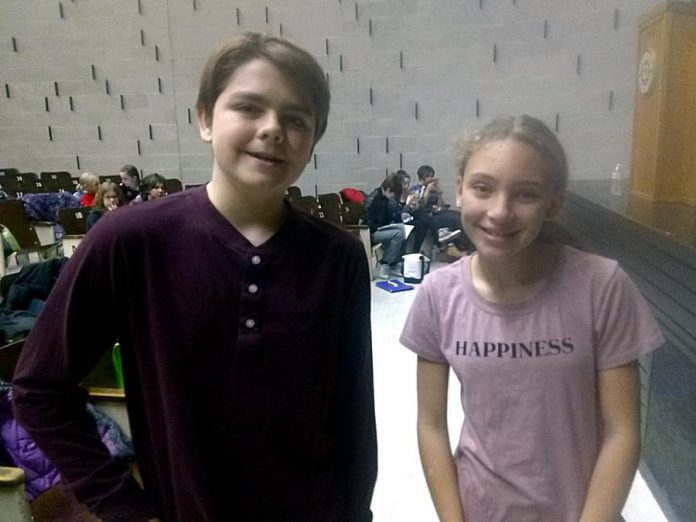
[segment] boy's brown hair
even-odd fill
[[[252,32],[248,32],[225,41],[210,55],[202,72],[196,109],[200,114],[204,114],[207,120],[211,120],[214,105],[221,92],[225,89],[230,78],[237,68],[255,59],[265,59],[279,69],[297,89],[315,111],[315,128],[314,143],[317,143],[326,130],[330,101],[330,94],[327,82],[321,67],[313,56],[303,49],[287,40],[273,36]]]

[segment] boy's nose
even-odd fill
[[[271,139],[276,142],[280,143],[283,139],[283,130],[279,116],[270,110],[261,121],[260,136],[263,139]]]

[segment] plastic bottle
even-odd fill
[[[611,187],[610,191],[613,196],[622,196],[622,191],[623,175],[621,163],[617,163],[614,168],[611,174]]]

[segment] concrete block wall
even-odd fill
[[[659,3],[655,0],[292,0],[31,0],[3,0],[0,29],[0,167],[16,167],[23,171],[68,170],[76,175],[84,169],[111,175],[127,162],[136,165],[145,173],[156,172],[190,183],[206,182],[211,172],[210,148],[199,140],[194,108],[199,74],[208,51],[223,38],[244,30],[271,32],[292,39],[313,53],[327,72],[332,93],[332,106],[328,129],[299,183],[304,192],[331,192],[350,185],[367,191],[378,185],[385,173],[402,167],[412,174],[424,162],[433,166],[444,184],[448,202],[454,202],[454,175],[451,162],[453,137],[474,129],[500,113],[527,113],[540,117],[556,130],[567,149],[573,179],[605,179],[617,161],[629,166],[637,57],[637,17]]]

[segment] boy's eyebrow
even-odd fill
[[[470,178],[474,178],[475,181],[487,181],[496,182],[496,178],[484,172],[474,172],[469,174]],[[526,186],[543,187],[544,183],[540,181],[534,180],[526,180],[522,179],[524,180],[515,181],[513,185],[522,186]]]
[[[257,102],[265,102],[267,98],[263,95],[252,91],[237,91],[232,94],[231,99],[240,99]],[[300,103],[293,103],[283,107],[288,110],[306,113],[308,115],[313,115],[314,112],[310,106]]]

